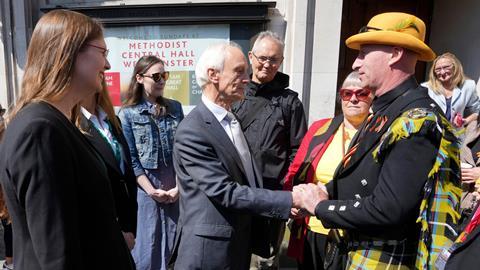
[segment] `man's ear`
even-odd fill
[[[248,54],[249,64],[252,65],[253,63],[253,56],[254,58],[252,51],[249,51]]]
[[[218,83],[219,81],[219,72],[216,70],[212,68],[208,68],[207,72],[208,76],[210,82],[214,83]]]
[[[389,65],[391,66],[394,65],[400,61],[406,52],[406,49],[399,47],[394,46],[393,48],[392,46],[392,52],[391,57],[389,61]]]

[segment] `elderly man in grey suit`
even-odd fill
[[[305,187],[310,191],[302,194],[297,190],[291,192],[262,189],[262,180],[252,161],[249,148],[236,118],[230,111],[232,103],[243,98],[244,87],[248,82],[246,59],[239,46],[234,43],[219,43],[211,46],[204,51],[198,61],[196,68],[196,79],[203,91],[201,101],[180,124],[175,137],[174,150],[174,164],[177,175],[180,194],[180,215],[173,257],[176,269],[248,269],[251,255],[252,216],[257,215],[282,219],[288,218],[292,208],[303,208],[309,199],[322,196],[318,186],[312,185]]]

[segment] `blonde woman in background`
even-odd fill
[[[454,54],[448,52],[439,56],[434,60],[429,73],[429,80],[421,85],[429,89],[429,95],[440,107],[445,114],[448,120],[452,122],[457,128],[463,125],[465,118],[474,113],[480,112],[480,101],[476,92],[475,82],[465,76],[462,65],[458,59]]]

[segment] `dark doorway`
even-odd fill
[[[368,23],[371,17],[380,13],[387,12],[404,12],[412,14],[422,19],[425,23],[427,28],[426,39],[427,45],[429,40],[431,19],[433,10],[433,0],[420,0],[418,1],[410,0],[343,0],[343,6],[340,45],[339,62],[337,85],[337,89],[348,73],[352,71],[351,67],[357,55],[357,51],[347,48],[345,44],[345,40],[352,35],[357,33],[360,28]],[[419,83],[425,81],[426,62],[418,62],[416,69],[416,78]],[[340,109],[337,103],[336,110],[337,114]]]

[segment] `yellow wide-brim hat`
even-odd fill
[[[362,27],[359,33],[352,36],[345,41],[348,48],[359,50],[361,45],[365,45],[369,44],[376,45],[385,45],[396,46],[408,49],[415,52],[419,55],[419,60],[424,61],[431,61],[435,59],[436,55],[430,47],[424,43],[426,30],[425,24],[422,20],[415,16],[410,14],[397,12],[392,12],[388,13],[384,13],[374,16],[369,22],[367,26]]]

